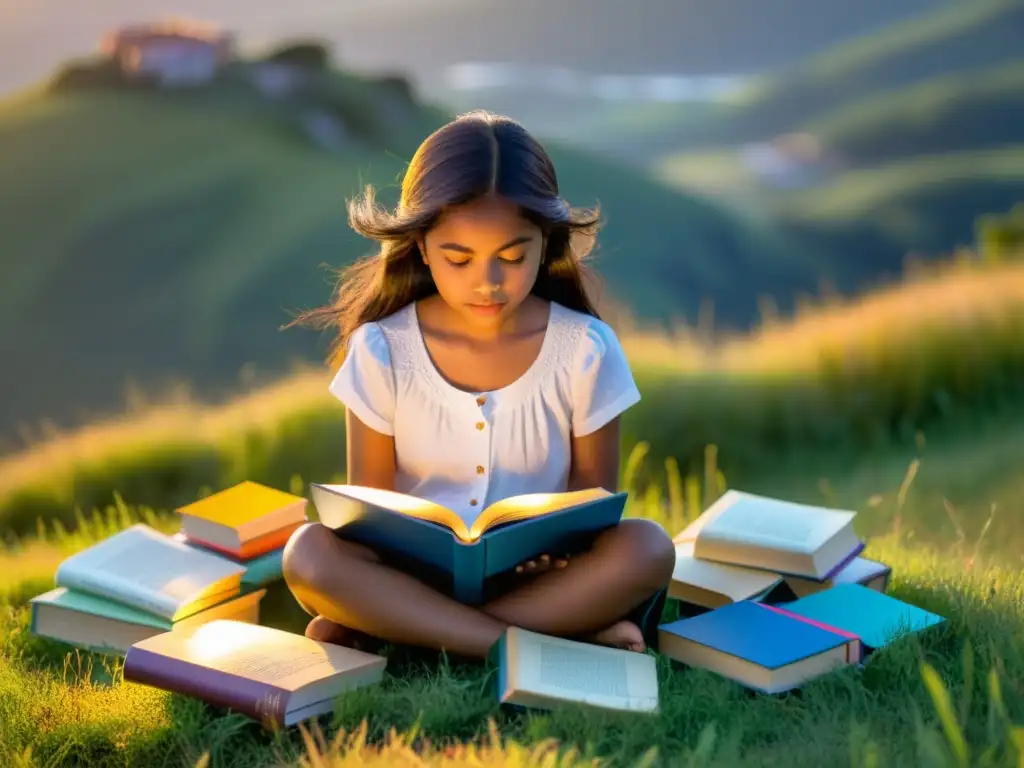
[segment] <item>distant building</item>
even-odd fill
[[[824,149],[816,137],[808,134],[785,134],[766,142],[746,144],[740,150],[740,155],[747,168],[759,177],[761,181],[775,187],[786,188],[805,188],[820,184],[839,169],[839,159]]]
[[[123,71],[129,76],[143,78],[155,78],[162,86],[188,86],[205,84],[211,81],[223,65],[232,59],[234,51],[233,35],[212,27],[189,22],[172,21],[124,27],[109,34],[100,45],[103,53],[118,61]]]

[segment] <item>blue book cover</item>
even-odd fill
[[[885,646],[900,635],[911,632],[917,632],[945,621],[943,617],[857,583],[838,584],[822,591],[779,606],[795,614],[833,626],[859,636],[867,648],[875,649]]]
[[[768,669],[775,670],[851,642],[848,637],[783,614],[752,601],[739,601],[702,614],[663,625],[658,629]]]
[[[620,523],[627,498],[626,492],[610,493],[548,494],[579,501],[556,511],[542,511],[520,519],[496,524],[472,535],[452,512],[402,494],[343,486],[313,483],[311,487],[313,502],[321,523],[337,531],[343,538],[369,547],[382,554],[391,562],[399,562],[461,602],[474,605],[484,602],[487,580],[507,573],[520,563],[545,553],[553,554],[576,553],[588,547],[601,532]],[[530,500],[523,496],[524,509],[530,506]]]

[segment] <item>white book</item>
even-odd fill
[[[696,558],[771,571],[786,576],[797,576],[821,581],[829,578],[861,552],[864,548],[853,527],[855,512],[784,501],[730,489],[673,540],[676,544],[692,541]]]
[[[57,586],[101,596],[139,609],[174,622],[239,593],[241,580],[247,568],[214,554],[190,547],[144,524],[136,524],[64,560],[58,567],[55,580]]]

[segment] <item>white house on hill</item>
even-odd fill
[[[125,74],[138,77],[154,77],[162,85],[171,86],[205,85],[215,76],[220,68],[232,59],[234,51],[233,35],[208,26],[179,22],[159,23],[124,27],[109,34],[102,42],[101,49],[105,54],[117,60]]]

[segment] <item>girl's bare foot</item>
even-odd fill
[[[323,616],[317,616],[309,622],[304,633],[306,637],[322,642],[344,646],[372,653],[377,651],[382,644],[379,640],[363,633],[343,626],[331,621]]]
[[[638,652],[643,652],[646,648],[641,630],[637,624],[626,620],[622,620],[600,631],[586,637],[585,640],[597,644]]]

